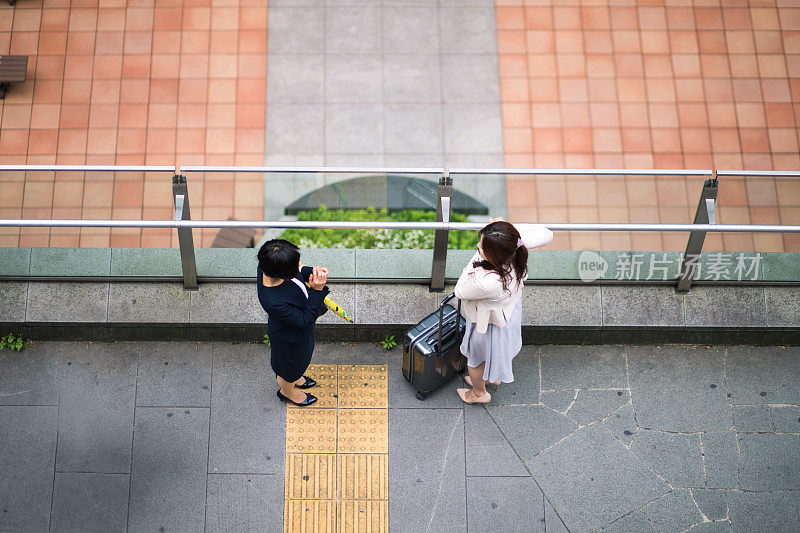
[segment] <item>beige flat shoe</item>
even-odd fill
[[[463,379],[466,384],[471,387],[473,386],[471,378],[469,375],[464,375]],[[498,391],[501,384],[501,381],[497,380],[499,381],[491,382],[491,384],[495,385],[495,390]]]
[[[464,403],[471,404],[480,403],[485,404],[491,402],[491,396],[488,392],[472,401],[467,400],[467,393],[473,389],[459,388],[457,392],[461,398]]]

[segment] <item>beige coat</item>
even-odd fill
[[[496,272],[473,266],[473,262],[481,260],[480,255],[477,251],[462,272],[455,287],[455,294],[462,302],[463,314],[475,324],[478,332],[485,333],[490,323],[502,328],[510,316],[522,293],[522,281],[527,280],[527,275],[518,283],[512,270],[510,280],[504,292],[501,279]],[[545,245],[553,240],[553,232],[541,224],[514,224],[520,233],[526,248],[530,249]]]

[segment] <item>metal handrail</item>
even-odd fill
[[[407,229],[430,230],[478,230],[485,226],[487,222],[417,222],[367,221],[363,222],[349,221],[265,221],[203,220],[120,220],[98,219],[0,219],[0,227],[97,227],[120,228],[270,228],[321,229],[390,229],[394,230]],[[630,223],[535,223],[541,224],[554,231],[676,231],[787,233],[800,233],[800,225],[686,224]],[[525,224],[525,222],[515,222],[515,224]]]
[[[519,169],[497,168],[489,169],[429,167],[325,167],[313,166],[303,167],[281,166],[221,166],[111,165],[19,165],[1,164],[0,171],[73,171],[96,172],[171,172],[176,174],[185,173],[218,172],[269,173],[370,173],[393,174],[441,174],[446,171],[451,174],[476,175],[572,175],[617,176],[624,175],[657,176],[710,176],[715,170],[699,169],[589,169],[557,168]],[[800,177],[800,171],[734,170],[716,170],[717,176],[780,177]]]

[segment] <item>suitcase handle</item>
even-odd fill
[[[438,342],[437,346],[440,351],[442,347],[442,332],[443,310],[445,304],[449,301],[455,298],[455,293],[452,293],[444,299],[441,303],[439,310],[438,331]],[[460,328],[459,327],[461,307],[461,301],[459,298],[458,301],[457,314],[455,318],[456,322],[456,328],[455,332],[457,341]]]

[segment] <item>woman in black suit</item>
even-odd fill
[[[321,267],[310,267],[299,264],[300,254],[297,246],[283,239],[274,239],[264,243],[258,253],[257,285],[259,301],[268,314],[267,332],[270,340],[271,352],[271,365],[281,390],[277,391],[278,398],[304,407],[317,401],[316,397],[301,390],[314,386],[317,382],[303,375],[310,363],[314,347],[314,327],[325,297],[329,291],[326,285],[328,269]]]

